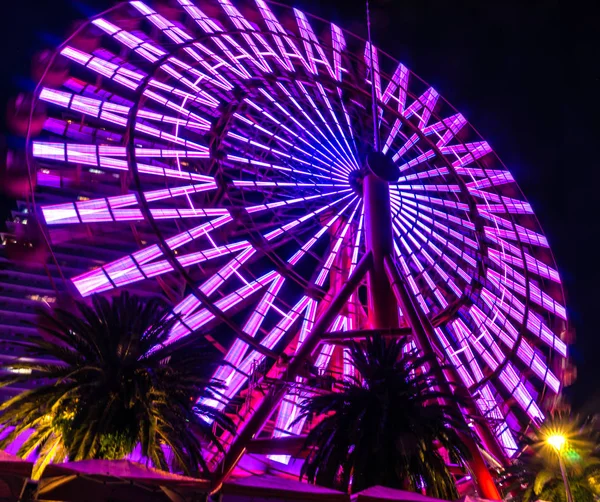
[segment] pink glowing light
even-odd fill
[[[255,351],[251,351],[250,355],[246,356],[230,379],[227,388],[223,393],[224,400],[214,404],[210,403],[216,408],[222,410],[225,406],[227,401],[239,392],[247,380],[247,375],[251,373],[253,369],[263,361],[265,356]],[[303,296],[291,310],[289,314],[281,319],[277,325],[274,327],[260,344],[266,347],[272,349],[281,338],[292,326],[309,305],[311,301],[307,296]]]
[[[46,223],[50,225],[62,224],[87,223],[109,221],[131,221],[144,219],[141,210],[136,208],[127,210],[121,209],[138,203],[138,199],[136,194],[116,196],[101,199],[94,199],[86,201],[80,201],[49,206],[42,206],[42,210]],[[229,214],[226,209],[213,208],[205,209],[162,209],[150,208],[152,215],[155,219],[220,216]],[[166,189],[147,192],[143,195],[147,201],[154,201],[173,198],[177,196],[203,192],[216,189],[216,184],[211,183],[200,185],[192,185],[175,189]]]
[[[245,333],[254,338],[261,326],[266,316],[273,304],[285,280],[281,275],[274,281],[273,281],[259,302],[243,328]],[[224,360],[229,364],[218,367],[211,380],[218,382],[229,382],[237,367],[241,364],[248,347],[246,343],[238,339],[234,343],[226,355]]]
[[[338,75],[337,75],[325,54],[322,47],[315,34],[305,14],[301,11],[295,8],[294,11],[307,56],[308,61],[311,67],[312,73],[317,74],[317,64],[324,65],[332,78],[336,79]],[[315,49],[319,57],[317,59],[314,55],[314,51]]]
[[[475,400],[476,404],[483,416],[495,421],[494,432],[504,450],[509,457],[513,456],[518,450],[514,436],[510,430],[500,409],[498,403],[491,390],[489,384],[487,384],[480,388],[480,396]],[[472,387],[475,383],[475,379],[466,367],[465,367],[457,353],[451,347],[446,337],[441,329],[436,328],[435,331],[444,349],[449,356],[453,364],[456,368],[465,386]],[[471,369],[477,373],[481,379],[482,375],[473,355],[465,341],[465,334],[469,336],[470,332],[463,323],[454,326],[459,338],[463,350],[468,350]]]

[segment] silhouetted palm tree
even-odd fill
[[[41,363],[18,360],[3,365],[14,373],[0,377],[0,385],[27,384],[32,388],[3,403],[0,408],[0,428],[4,431],[13,429],[0,444],[3,448],[24,431],[32,429],[33,433],[22,445],[19,454],[24,457],[35,451],[40,452],[38,471],[49,461],[61,461],[67,457],[72,461],[94,458],[116,459],[126,457],[138,443],[143,454],[159,468],[170,468],[163,447],[172,453],[176,468],[192,475],[207,469],[202,453],[202,442],[208,442],[220,447],[212,426],[197,414],[202,414],[223,428],[232,429],[232,423],[224,414],[196,402],[200,396],[213,396],[214,387],[208,384],[206,349],[199,345],[166,351],[161,345],[166,341],[174,320],[168,318],[169,308],[159,299],[142,300],[125,292],[110,301],[101,296],[93,296],[92,307],[78,300],[73,313],[62,309],[41,312],[39,327],[42,336],[23,344],[34,357],[53,362]]]
[[[469,434],[455,404],[449,402],[455,398],[439,393],[434,380],[425,369],[432,360],[419,357],[415,353],[403,354],[404,339],[386,340],[377,335],[362,344],[354,343],[349,354],[361,377],[345,382],[341,391],[311,397],[302,403],[303,417],[314,417],[316,424],[306,439],[310,452],[301,470],[310,482],[345,490],[350,486],[353,492],[377,485],[416,491],[424,488],[429,495],[450,499],[457,498],[455,482],[447,467],[447,459],[457,464],[463,464],[469,455],[460,433]]]

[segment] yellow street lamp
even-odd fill
[[[562,454],[563,451],[568,442],[566,437],[564,434],[554,433],[546,437],[546,443],[554,449],[557,454],[559,460],[559,464],[565,488],[566,494],[567,502],[573,502],[573,499],[570,488]]]
[[[567,442],[567,438],[561,434],[552,434],[546,438],[546,441],[557,453],[562,451]]]

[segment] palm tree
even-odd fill
[[[0,385],[25,384],[31,388],[0,405],[0,431],[8,434],[0,443],[3,448],[25,431],[34,430],[18,452],[23,458],[35,451],[39,452],[38,472],[50,461],[124,458],[139,443],[143,455],[150,459],[156,467],[166,469],[173,467],[192,475],[209,470],[202,456],[203,441],[221,447],[209,421],[225,429],[233,428],[230,419],[220,412],[197,402],[199,397],[213,397],[215,388],[208,380],[206,348],[199,344],[168,350],[163,346],[175,321],[169,318],[167,305],[159,299],[144,300],[124,292],[110,301],[103,296],[93,296],[91,307],[79,300],[72,312],[58,308],[41,312],[39,326],[41,336],[22,344],[36,359],[49,362],[34,362],[29,359],[6,363],[0,368],[11,372],[0,377]],[[163,447],[170,451],[174,460],[169,467]],[[205,421],[199,414],[209,418]]]
[[[598,435],[593,429],[589,421],[583,421],[576,417],[570,417],[563,415],[556,415],[548,419],[541,428],[531,431],[530,435],[523,438],[524,449],[521,457],[508,468],[504,476],[505,494],[511,493],[516,502],[533,502],[539,500],[550,502],[567,502],[566,493],[557,453],[547,443],[547,436],[558,433],[567,436],[566,448],[561,453],[573,498],[576,502],[592,502],[600,497],[600,458],[598,454]]]
[[[436,381],[423,369],[433,361],[413,353],[402,354],[406,339],[385,340],[376,334],[364,344],[353,343],[349,354],[361,377],[343,382],[341,391],[312,397],[302,402],[302,418],[316,418],[316,424],[307,437],[308,455],[300,473],[311,482],[339,489],[355,492],[377,485],[416,491],[424,488],[429,495],[450,499],[457,498],[456,486],[447,466],[447,459],[462,465],[469,457],[468,451],[460,435],[469,433],[457,407],[450,403],[451,397],[436,391]]]

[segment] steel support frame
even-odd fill
[[[402,308],[403,313],[407,317],[418,346],[426,354],[435,355],[434,346],[436,336],[431,325],[425,315],[416,307],[413,297],[409,294],[392,258],[394,254],[392,222],[389,189],[389,183],[370,171],[363,180],[363,199],[365,207],[365,230],[367,249],[373,254],[373,266],[369,273],[369,315],[371,327],[375,329],[390,330],[398,327],[398,305]],[[475,442],[471,436],[462,435],[472,457],[469,464],[481,493],[486,498],[493,500],[501,500],[500,494]],[[438,358],[434,357],[432,368],[443,392],[450,393],[451,389],[448,378],[457,381],[453,375],[446,375],[438,363]],[[492,448],[498,445],[493,438],[485,442]],[[480,427],[481,430],[491,436],[486,427]]]
[[[371,172],[364,177],[363,184],[363,198],[365,210],[365,234],[367,249],[373,254],[373,267],[369,273],[368,282],[369,321],[372,329],[393,329],[398,328],[398,307],[385,271],[384,257],[393,253],[393,239],[389,187],[389,183]]]
[[[290,363],[285,373],[284,381],[294,381],[319,344],[323,342],[324,334],[368,272],[369,325],[373,330],[381,330],[383,334],[399,331],[398,307],[401,307],[419,347],[424,353],[436,355],[432,368],[443,392],[452,392],[450,382],[459,383],[455,373],[445,372],[438,363],[438,356],[443,355],[438,348],[436,353],[434,329],[424,314],[419,312],[392,258],[394,251],[389,190],[389,183],[369,171],[363,179],[363,199],[365,207],[365,235],[367,251],[352,274],[316,322],[312,330]],[[233,469],[287,392],[287,385],[272,386],[228,450],[216,471],[212,492],[218,491]],[[462,435],[471,455],[469,465],[482,496],[491,500],[501,500],[500,494],[472,436]],[[499,446],[487,427],[477,424],[486,445],[496,454]],[[471,412],[477,413],[473,404]],[[499,459],[505,458],[500,454]]]
[[[373,335],[373,329],[360,329],[358,330],[342,331],[330,332],[323,335],[322,340],[324,342],[336,344],[343,344],[355,340],[361,340]],[[412,335],[412,331],[410,327],[399,327],[401,328],[379,329],[377,331],[382,337],[395,338]]]
[[[346,303],[351,294],[356,290],[367,273],[373,266],[372,254],[368,252],[362,257],[352,274],[345,283],[327,308],[315,323],[313,328],[291,361],[285,373],[285,381],[293,381],[303,368],[305,364],[321,341],[321,336],[326,332]],[[230,447],[216,471],[213,483],[213,493],[219,490],[223,482],[229,475],[246,450],[249,443],[261,429],[274,410],[279,404],[288,390],[286,385],[273,385]]]
[[[449,382],[459,383],[458,376],[452,366],[445,370],[440,366],[437,354],[441,353],[439,348],[434,345],[436,337],[433,328],[425,316],[419,311],[406,287],[406,283],[402,279],[394,261],[391,257],[387,256],[384,260],[386,271],[394,294],[412,328],[416,344],[423,353],[434,356],[431,366],[432,371],[442,392],[451,395],[452,389]],[[480,451],[473,438],[465,434],[461,434],[463,440],[469,450],[471,457],[469,465],[480,492],[484,498],[492,500],[502,500],[499,492]],[[483,439],[485,445],[496,455],[500,453],[499,459],[503,459],[502,453],[498,451],[498,444],[486,425],[475,423],[476,429]],[[478,413],[474,404],[470,404],[467,412],[477,417]],[[462,416],[461,410],[458,416]]]

